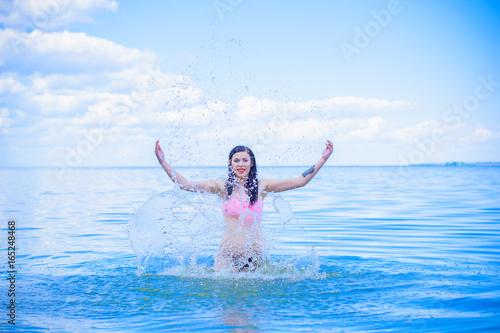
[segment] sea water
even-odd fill
[[[59,171],[48,168],[0,168],[1,253],[0,260],[3,276],[0,285],[0,331],[39,332],[118,332],[169,331],[268,332],[291,331],[331,332],[383,331],[448,332],[500,331],[500,168],[496,167],[337,167],[324,167],[306,187],[266,197],[262,224],[271,245],[270,260],[265,267],[252,273],[221,274],[210,268],[223,229],[218,198],[177,190],[160,167],[152,168],[82,168]],[[8,296],[8,223],[11,219],[16,222],[15,297]],[[286,178],[299,176],[305,167],[264,167],[259,169],[260,178]],[[223,178],[226,168],[180,168],[179,172],[192,179]],[[8,303],[15,299],[15,327],[8,323]]]

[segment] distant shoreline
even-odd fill
[[[440,163],[422,164],[412,164],[408,166],[441,166],[445,167],[452,166],[452,167],[457,166],[500,166],[500,162],[477,162],[473,163],[459,162],[448,162],[444,163]]]
[[[357,168],[372,167],[387,167],[391,168],[410,167],[459,167],[463,166],[470,167],[500,167],[500,162],[476,162],[472,163],[460,162],[448,162],[444,163],[415,164],[405,165],[325,165],[324,168],[334,167],[353,167]],[[79,169],[157,169],[159,166],[79,166],[77,167],[70,167],[60,168],[60,170]],[[58,169],[50,166],[0,166],[0,169]],[[307,165],[285,165],[281,166],[271,165],[260,165],[259,168],[304,168],[309,166]],[[204,165],[193,166],[179,165],[174,168],[227,168],[227,166],[202,166]]]

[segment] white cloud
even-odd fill
[[[116,11],[118,4],[116,1],[102,0],[30,0],[19,1],[17,0],[12,2],[2,1],[2,10],[5,14],[0,15],[0,23],[6,27],[20,29],[52,29],[68,25],[73,23],[88,22],[93,22],[92,16],[104,11]]]
[[[231,138],[232,141],[238,141],[258,149],[269,145],[294,143],[309,144],[326,139],[330,139],[346,144],[380,140],[384,140],[384,130],[389,127],[389,123],[381,116],[350,118],[360,113],[348,112],[347,106],[358,110],[365,114],[377,110],[405,110],[410,103],[405,102],[368,99],[349,97],[339,97],[322,100],[313,100],[301,102],[280,102],[267,99],[262,99],[252,96],[246,96],[239,101],[234,117],[230,117],[227,122],[222,122],[198,133],[197,138],[201,141],[211,140],[213,141]],[[333,115],[346,110],[344,119]]]
[[[235,106],[226,101],[206,101],[205,93],[187,76],[168,74],[157,68],[158,58],[151,51],[128,48],[108,40],[89,36],[83,33],[34,31],[27,33],[12,29],[0,30],[0,97],[4,103],[0,108],[0,125],[2,133],[9,141],[0,147],[24,156],[28,141],[40,165],[67,164],[68,151],[74,151],[88,143],[90,132],[100,139],[93,143],[92,153],[82,157],[79,165],[147,164],[154,161],[152,146],[156,137],[162,136],[171,156],[176,156],[180,164],[210,164],[217,160],[214,156],[226,156],[228,146],[240,143],[255,147],[262,153],[270,146],[277,147],[271,155],[267,154],[267,165],[290,146],[287,163],[302,163],[310,158],[307,154],[317,154],[318,140],[331,139],[345,146],[391,139],[408,142],[432,132],[439,125],[433,122],[425,122],[405,128],[394,128],[394,124],[387,121],[392,112],[407,112],[413,104],[409,102],[347,96],[303,101],[277,101],[250,96],[243,97]],[[86,5],[90,8],[100,8],[111,1],[76,1],[71,8]],[[214,151],[203,150],[184,158],[188,150],[197,145],[214,147]],[[137,156],[145,156],[144,148],[151,144],[150,161],[139,160]],[[475,132],[476,138],[492,136],[487,131]],[[28,7],[17,13],[29,13],[35,2],[29,2]],[[90,13],[91,9],[83,11],[81,19]],[[8,19],[14,22],[16,13]]]
[[[489,129],[483,126],[481,126],[476,128],[474,132],[464,137],[461,137],[459,141],[463,144],[471,144],[480,142],[484,142],[495,139],[500,138],[500,132],[495,133]]]
[[[4,65],[10,61],[9,72],[3,72],[0,77],[0,98],[5,101],[0,113],[1,133],[7,138],[0,147],[7,151],[21,153],[29,141],[31,151],[36,155],[39,165],[50,165],[55,162],[67,166],[68,151],[74,153],[79,147],[88,146],[90,132],[100,138],[96,144],[92,144],[92,153],[79,160],[78,165],[103,165],[117,163],[141,164],[140,160],[134,159],[125,162],[116,158],[119,152],[138,150],[148,140],[153,141],[167,125],[179,134],[180,141],[184,131],[198,134],[203,126],[212,126],[230,105],[220,101],[204,101],[204,91],[194,85],[189,77],[165,73],[156,67],[156,56],[148,51],[132,50],[111,42],[82,34],[68,33],[44,33],[37,31],[39,39],[30,40],[30,52],[22,53],[20,60],[0,55]],[[72,37],[87,46],[77,50],[63,44]],[[133,148],[124,148],[119,145],[128,142]],[[0,30],[0,43],[6,32]],[[17,64],[23,68],[15,73]],[[178,145],[181,153],[184,145]]]
[[[34,31],[28,34],[10,29],[0,31],[0,65],[3,69],[0,79],[0,100],[3,104],[0,113],[1,132],[5,139],[2,143],[2,149],[22,155],[28,141],[31,152],[40,157],[36,161],[42,165],[50,165],[54,158],[64,162],[65,158],[64,151],[85,141],[89,130],[101,130],[105,121],[107,130],[101,145],[105,146],[126,138],[134,128],[139,130],[138,137],[144,138],[146,132],[153,126],[159,127],[159,116],[165,103],[184,105],[198,103],[203,92],[189,84],[189,80],[182,76],[166,74],[154,69],[158,58],[151,52],[127,48],[113,42],[79,33]],[[24,36],[21,52],[10,49],[13,37]],[[81,163],[96,163],[94,155]]]
[[[308,141],[332,137],[335,127],[335,123],[332,119],[332,113],[324,110],[310,110],[309,106],[318,101],[300,103],[290,102],[279,102],[266,99],[261,99],[248,95],[240,100],[234,113],[225,115],[220,114],[217,122],[212,128],[203,130],[198,135],[199,140],[217,140],[223,138],[230,138],[234,141],[240,141],[251,146],[260,146],[280,142]]]
[[[26,114],[20,110],[13,110],[6,107],[2,107],[4,108],[0,108],[0,127],[2,127],[2,133],[7,134],[11,132],[9,129],[14,128],[21,125],[22,121],[26,118]]]
[[[32,140],[31,149],[37,150],[41,165],[50,165],[54,160],[64,164],[66,151],[75,150],[89,139],[89,133],[102,136],[93,153],[82,159],[81,165],[109,164],[116,160],[116,154],[132,154],[151,141],[162,131],[172,153],[181,156],[194,144],[202,142],[215,144],[222,148],[235,142],[262,147],[270,144],[281,146],[299,142],[303,146],[315,141],[334,137],[337,130],[337,141],[352,142],[374,139],[387,122],[381,117],[334,120],[334,115],[342,114],[346,117],[367,113],[408,110],[409,102],[355,97],[336,97],[328,99],[298,102],[269,100],[251,96],[244,97],[234,106],[224,101],[206,101],[204,92],[186,76],[168,74],[157,68],[158,59],[152,51],[128,48],[108,40],[81,33],[50,30],[76,22],[89,22],[96,12],[116,10],[117,2],[104,0],[64,2],[28,0],[22,3],[14,1],[0,21],[8,29],[0,30],[0,69],[4,69],[0,77],[0,99],[3,95],[7,105],[0,110],[0,122],[3,133],[9,133],[13,150],[21,151],[26,140]],[[26,28],[24,20],[39,14],[43,4],[48,20],[37,19],[38,25]],[[213,160],[208,151],[203,151],[190,162]],[[16,131],[9,132],[16,125]]]
[[[0,96],[3,95],[9,95],[21,93],[26,91],[27,89],[19,80],[18,75],[15,73],[1,73],[0,76]]]
[[[387,137],[400,142],[412,142],[416,139],[419,139],[425,137],[432,137],[432,133],[435,129],[439,127],[439,124],[435,121],[424,121],[412,126],[410,126],[403,128],[399,128],[392,131],[386,134]]]
[[[365,119],[366,118],[343,119],[337,120],[338,128],[338,133],[335,137],[335,141],[346,143],[365,142],[371,140],[381,139],[382,129],[387,126],[387,122],[382,116],[378,116]]]
[[[179,124],[196,125],[202,125],[211,123],[216,122],[221,116],[221,112],[225,110],[229,105],[225,103],[221,102],[213,102],[206,104],[199,104],[192,107],[182,109],[174,111],[169,111],[162,113],[161,118],[169,122],[174,123],[178,126]]]
[[[321,119],[309,118],[309,119],[287,122],[279,122],[273,125],[269,124],[269,128],[272,132],[273,126],[276,129],[275,134],[277,139],[281,141],[298,142],[296,141],[305,140],[310,141],[315,140],[326,139],[333,135],[336,125],[334,121],[326,119]]]
[[[0,127],[5,127],[10,126],[10,125],[12,121],[9,117],[9,115],[10,113],[8,108],[0,108]]]
[[[71,94],[50,93],[36,94],[26,94],[30,96],[30,100],[33,105],[33,109],[44,115],[65,114],[73,115],[75,111],[80,112],[85,108],[87,104],[97,97],[89,93],[77,91]]]
[[[339,111],[350,111],[354,110],[366,112],[380,112],[389,111],[406,110],[406,108],[415,104],[410,102],[404,101],[391,101],[384,99],[370,99],[359,97],[348,96],[346,97],[336,97],[323,101],[313,101],[309,103],[316,104],[321,107],[331,107],[339,109]]]
[[[372,99],[367,99],[359,97],[337,97],[321,100],[312,100],[301,102],[281,102],[258,98],[253,96],[247,96],[239,101],[236,113],[237,121],[229,128],[223,129],[224,133],[232,136],[239,132],[243,136],[256,136],[255,142],[290,142],[304,140],[309,141],[335,137],[336,140],[344,142],[363,142],[369,140],[379,139],[383,133],[381,131],[389,124],[382,116],[370,117],[354,117],[378,112],[395,111],[405,111],[413,104],[409,102]],[[214,133],[207,131],[203,133],[203,138],[215,137]],[[337,118],[342,114],[345,118]]]
[[[240,119],[248,121],[261,119],[263,117],[272,117],[282,120],[289,120],[301,118],[316,117],[325,117],[325,115],[348,113],[351,115],[355,113],[370,113],[392,111],[403,111],[415,104],[404,101],[390,101],[383,99],[369,99],[358,97],[337,97],[321,100],[311,100],[303,102],[280,102],[267,99],[260,99],[252,96],[248,96],[239,101],[237,114]]]
[[[447,133],[452,133],[458,130],[463,129],[466,127],[464,123],[461,123],[454,126],[449,125],[440,123],[434,120],[429,121],[424,121],[416,124],[412,126],[408,126],[403,128],[398,128],[394,129],[386,134],[385,133],[385,137],[395,140],[402,143],[412,143],[416,140],[431,138],[437,134],[438,136],[444,135]]]
[[[105,39],[89,36],[84,33],[77,33],[66,31],[49,33],[38,30],[27,33],[7,29],[0,31],[0,67],[14,68],[21,72],[28,73],[40,72],[45,73],[82,73],[111,72],[122,70],[126,67],[133,67],[147,64],[151,66],[157,62],[157,57],[150,50],[141,50],[128,48]]]

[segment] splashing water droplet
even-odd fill
[[[210,258],[216,239],[220,234],[220,218],[213,216],[214,212],[208,209],[206,204],[201,208],[198,203],[193,202],[177,190],[172,190],[161,193],[147,200],[137,211],[129,227],[128,235],[136,255],[136,259],[141,272],[161,273],[175,266],[192,266],[200,264],[207,266],[211,265]]]
[[[222,272],[217,272],[213,270],[214,258],[222,237],[224,222],[220,205],[220,199],[216,196],[197,193],[189,193],[192,197],[183,194],[178,188],[158,194],[147,200],[137,211],[128,228],[128,237],[135,252],[140,274],[144,273],[177,275],[195,277],[208,277],[215,278],[221,276],[226,277],[236,277],[234,273]],[[274,252],[267,260],[252,273],[244,273],[246,277],[264,279],[276,279],[289,278],[293,279],[310,278],[323,278],[323,274],[319,273],[319,265],[316,253],[312,247],[307,253],[300,255],[294,254],[276,247],[276,243],[280,243],[280,238],[295,225],[299,227],[301,233],[306,236],[288,202],[280,196],[274,196],[273,203],[281,225],[282,232],[266,238]],[[272,233],[269,229],[264,231]]]

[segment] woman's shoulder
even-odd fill
[[[270,184],[275,180],[272,179],[259,179],[259,191],[268,192],[268,188]]]
[[[266,179],[259,179],[259,193],[258,195],[261,200],[264,200],[268,193],[267,192],[265,189],[266,189],[268,182],[268,180]]]
[[[214,182],[219,186],[225,186],[226,182],[226,180],[222,179],[216,179],[212,181]]]
[[[225,197],[227,193],[227,190],[226,185],[227,181],[223,179],[215,179],[217,180],[213,180],[213,181],[216,185],[219,190],[219,194],[221,197]]]
[[[269,184],[270,179],[259,179],[259,187],[264,187]]]

